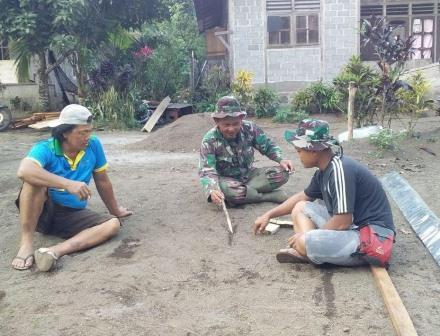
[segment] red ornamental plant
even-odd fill
[[[133,53],[134,57],[140,59],[145,60],[149,58],[150,58],[153,53],[153,49],[145,45],[145,46],[141,48],[137,51]]]

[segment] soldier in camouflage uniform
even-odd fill
[[[281,149],[256,125],[252,122],[243,120],[247,113],[242,111],[238,102],[235,98],[226,96],[219,100],[216,107],[216,112],[212,114],[217,126],[208,131],[203,138],[200,152],[199,173],[201,183],[208,201],[219,205],[224,199],[231,205],[269,201],[269,202],[282,203],[288,196],[282,191],[277,189],[288,181],[289,173],[294,170],[291,161],[283,159]],[[264,168],[253,168],[254,148],[267,157],[280,165]]]

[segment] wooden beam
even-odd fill
[[[228,44],[223,36],[224,35],[228,35],[232,33],[229,31],[217,31],[219,32],[215,32],[214,34],[220,41],[225,47],[229,52],[230,50],[230,45]]]
[[[397,335],[400,336],[418,336],[410,317],[406,309],[385,268],[373,266],[371,265],[370,267],[377,286],[381,293]]]

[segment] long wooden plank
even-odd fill
[[[169,104],[171,100],[169,96],[167,96],[167,97],[163,99],[152,115],[142,129],[142,131],[144,131],[151,132],[151,131]]]
[[[392,282],[386,269],[381,267],[371,266],[370,267],[377,285],[381,293],[390,316],[393,325],[397,336],[417,336],[417,332],[407,311],[399,295]]]

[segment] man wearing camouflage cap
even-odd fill
[[[394,235],[394,227],[391,209],[388,200],[379,180],[363,165],[354,160],[342,155],[342,148],[329,134],[329,127],[326,121],[311,119],[304,119],[295,131],[285,131],[285,140],[294,145],[300,159],[305,168],[318,167],[308,187],[304,190],[292,196],[282,204],[257,218],[254,224],[254,232],[259,233],[263,232],[270,219],[276,217],[291,214],[294,226],[295,234],[288,239],[289,248],[281,250],[277,255],[277,260],[281,263],[290,262],[294,263],[309,262],[316,264],[328,263],[345,266],[352,266],[365,264],[366,260],[359,255],[358,250],[360,243],[360,228],[371,225],[380,236],[391,240]],[[336,145],[341,150],[336,155],[332,149]],[[317,199],[323,200],[324,205],[313,201]]]
[[[225,96],[218,101],[215,113],[211,114],[215,121],[216,126],[206,133],[203,138],[200,151],[199,174],[202,186],[208,201],[219,205],[225,200],[232,205],[262,202],[266,201],[278,203],[282,203],[288,196],[282,191],[277,189],[288,181],[289,173],[294,170],[291,161],[283,159],[281,149],[256,125],[252,122],[243,120],[247,113],[242,111],[236,97]],[[265,168],[253,168],[255,148],[262,154],[279,164],[277,166]]]

